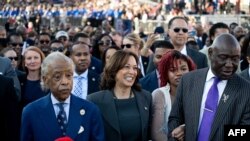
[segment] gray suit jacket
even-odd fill
[[[239,75],[246,79],[246,80],[250,81],[249,70],[249,68],[246,69],[239,73]]]
[[[118,116],[113,96],[113,92],[110,90],[104,90],[89,95],[87,96],[87,100],[89,100],[96,104],[99,108],[102,114],[104,124],[106,140],[109,141],[122,141],[120,129],[119,124]],[[150,93],[144,90],[140,91],[141,92],[133,90],[133,92],[135,95],[136,102],[138,106],[138,108],[141,118],[141,126],[142,132],[141,137],[142,141],[148,141],[150,137],[150,134],[151,113],[152,97]]]
[[[16,94],[18,95],[19,101],[20,99],[20,95],[21,91],[20,84],[15,71],[12,67],[11,64],[11,60],[8,60],[10,59],[4,57],[0,57],[0,75],[2,75],[12,78],[14,82],[14,86],[16,90]]]
[[[172,107],[172,110],[169,117],[169,128],[170,134],[173,129],[182,124],[186,124],[185,129],[185,141],[193,141],[197,140],[200,112],[201,102],[205,84],[206,76],[209,68],[205,68],[188,73],[182,77],[180,84],[178,85],[176,99]],[[250,83],[246,80],[236,74],[234,74],[228,81],[223,94],[229,97],[225,100],[222,95],[220,100],[211,129],[209,140],[212,141],[224,141],[224,125],[233,124],[231,125],[242,124],[250,124]],[[169,139],[170,141],[174,140],[169,134]]]

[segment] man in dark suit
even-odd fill
[[[11,60],[7,58],[3,57],[0,57],[0,75],[2,75],[12,78],[14,82],[14,87],[19,100],[20,100],[20,91],[21,93],[20,83],[17,77],[17,75],[15,71],[11,65]]]
[[[250,81],[250,67],[249,67],[245,69],[241,72],[240,71],[240,76],[241,76],[249,81]],[[248,63],[250,63],[250,47],[248,47],[247,49],[246,56],[247,54],[246,60],[247,58]]]
[[[175,137],[179,137],[175,133],[171,133],[173,129],[185,123],[185,141],[200,141],[200,137],[202,140],[217,141],[224,141],[224,125],[235,125],[239,124],[246,125],[250,125],[250,94],[250,83],[235,73],[239,64],[240,56],[240,45],[235,37],[228,33],[224,33],[217,37],[214,41],[211,48],[209,48],[209,58],[211,62],[211,67],[194,71],[183,76],[179,85],[178,84],[176,99],[172,107],[172,110],[169,117],[169,140],[175,140]],[[214,92],[209,90],[212,85]],[[219,80],[215,84],[215,80]],[[208,118],[208,113],[211,116]],[[206,123],[206,128],[203,127]],[[214,98],[210,99],[212,95]],[[206,136],[203,136],[205,132]]]
[[[160,41],[155,41],[153,44],[153,46],[155,49],[153,56],[152,62],[153,62],[154,67],[153,71],[148,74],[144,77],[140,79],[140,83],[143,89],[144,89],[150,92],[151,93],[156,89],[160,87],[160,84],[159,73],[157,69],[158,63],[161,59],[161,58],[164,54],[170,50],[174,49],[174,46],[168,41],[162,40]]]
[[[194,28],[195,28],[196,32],[196,35],[194,36],[197,43],[199,47],[199,49],[202,49],[204,47],[206,39],[208,36],[204,31],[203,27],[201,23],[197,23]]]
[[[77,33],[74,37],[73,39],[74,43],[80,43],[88,45],[91,51],[92,47],[90,38],[87,34],[83,33]],[[102,72],[102,61],[99,59],[91,55],[91,61],[89,67],[89,69],[93,71],[98,74],[101,74]]]
[[[207,61],[207,59],[205,55],[197,51],[186,47],[186,45],[188,34],[188,23],[185,17],[176,16],[171,19],[170,20],[168,26],[168,34],[171,42],[174,46],[175,49],[188,56],[193,60],[197,67],[197,69],[204,68],[208,66]]]
[[[100,90],[99,87],[100,78],[99,74],[96,73],[90,69],[89,70],[89,66],[91,62],[91,55],[90,50],[88,45],[81,43],[76,42],[71,48],[70,56],[74,63],[75,64],[74,79],[73,78],[74,83],[72,91],[73,94],[81,98],[86,99],[86,96],[89,94],[96,92]]]
[[[250,82],[250,78],[249,67],[248,68],[242,71],[242,73],[241,71],[239,75],[246,79],[247,80],[249,80]],[[250,61],[249,60],[249,62],[250,62]]]
[[[1,140],[12,141],[18,141],[19,139],[19,121],[20,119],[18,117],[18,98],[15,92],[13,81],[12,79],[4,76],[0,75],[0,86],[1,84],[0,91],[0,110],[2,114],[1,115],[3,116],[0,116],[0,124],[1,130],[0,134]]]
[[[42,79],[41,84],[42,88],[46,90],[50,90],[49,94],[27,105],[24,109],[22,114],[21,135],[21,141],[53,141],[57,139],[65,136],[70,138],[75,141],[89,141],[87,140],[96,141],[104,141],[104,129],[101,115],[99,110],[96,105],[73,95],[71,93],[73,82],[73,76],[74,66],[72,60],[63,54],[59,52],[53,52],[47,56],[43,62],[41,69],[41,75]]]

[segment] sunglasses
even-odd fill
[[[102,41],[99,42],[98,45],[103,45],[107,46],[111,45],[111,41],[107,40],[106,42]]]
[[[18,61],[18,57],[8,57],[11,61],[16,60],[14,61]]]
[[[129,48],[130,48],[134,45],[132,44],[125,44],[121,45],[122,48],[126,48],[124,47]]]
[[[48,40],[40,40],[41,45],[42,44],[46,43],[44,44],[49,44],[50,41]]]
[[[179,33],[180,31],[181,29],[183,33],[187,33],[188,31],[188,29],[186,28],[174,28],[174,30],[173,28],[174,32]]]
[[[51,51],[53,52],[60,51],[58,52],[63,52],[64,51],[64,47],[60,47],[58,48],[51,48]]]
[[[11,43],[12,46],[18,46],[16,45],[23,46],[23,43]]]

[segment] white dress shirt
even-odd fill
[[[139,58],[139,65],[138,63],[139,66],[138,67],[140,68],[142,76],[144,77],[145,75],[143,64],[141,56]]]
[[[185,44],[183,48],[180,52],[181,52],[181,53],[187,56],[188,56],[186,46]]]

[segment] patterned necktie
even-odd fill
[[[198,141],[207,141],[209,140],[209,136],[211,131],[211,127],[214,120],[214,118],[217,108],[218,103],[219,95],[217,84],[219,83],[220,79],[216,77],[215,76],[214,81],[210,89],[209,90],[206,100],[205,105],[204,111],[202,119],[200,126],[200,128],[198,136]]]
[[[82,81],[83,77],[82,76],[78,76],[77,79],[76,84],[74,90],[74,94],[79,97],[82,98]]]
[[[66,112],[64,110],[64,106],[62,106],[66,103],[59,103],[57,104],[60,110],[57,116],[57,120],[63,135],[64,136],[66,136],[66,132],[67,122]]]

